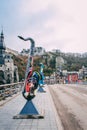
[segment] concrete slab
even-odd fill
[[[54,106],[49,90],[47,86],[43,89],[47,92],[45,93],[37,93],[36,97],[32,100],[33,103],[39,112],[40,114],[43,110],[44,112],[44,118],[42,119],[13,119],[13,115],[14,116],[20,113],[27,101],[23,98],[22,94],[15,96],[16,97],[1,106],[0,107],[0,130],[58,130],[58,126],[56,118],[57,114],[56,116]]]

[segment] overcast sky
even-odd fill
[[[6,46],[10,48],[15,50],[20,51],[24,48],[28,48],[30,47],[29,42],[25,42],[21,40],[16,36],[21,35],[26,38],[31,37],[35,40],[36,46],[40,46],[45,48],[48,52],[49,51],[53,49],[58,49],[62,51],[63,52],[76,52],[80,53],[87,52],[87,0],[0,0],[0,32],[2,29],[2,25],[5,38],[5,42]]]

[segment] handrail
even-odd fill
[[[20,82],[16,83],[6,84],[0,85],[0,101],[3,100],[7,99],[6,98],[18,93],[18,92],[22,91],[24,83],[25,82]]]
[[[23,82],[18,82],[16,83],[6,84],[0,85],[0,88],[3,87],[15,85],[19,84],[23,84]]]

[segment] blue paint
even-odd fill
[[[39,87],[38,92],[47,92],[42,88],[44,87]]]
[[[34,115],[32,114],[36,115],[39,114],[37,110],[33,104],[32,101],[27,101],[25,105],[22,110],[21,109],[20,115],[24,115],[22,114],[27,115]]]
[[[40,64],[40,72],[41,78],[39,82],[40,87],[41,86],[45,84],[44,81],[45,78],[43,72],[44,65],[41,63]]]

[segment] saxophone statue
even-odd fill
[[[35,48],[35,43],[33,39],[31,38],[26,38],[26,39],[21,36],[18,36],[19,38],[25,41],[28,41],[28,39],[31,43],[30,49],[28,57],[27,65],[25,74],[25,78],[24,85],[22,93],[23,97],[29,101],[33,99],[35,96],[35,91],[38,87],[39,83],[39,79],[40,77],[38,72],[33,72],[33,60]]]

